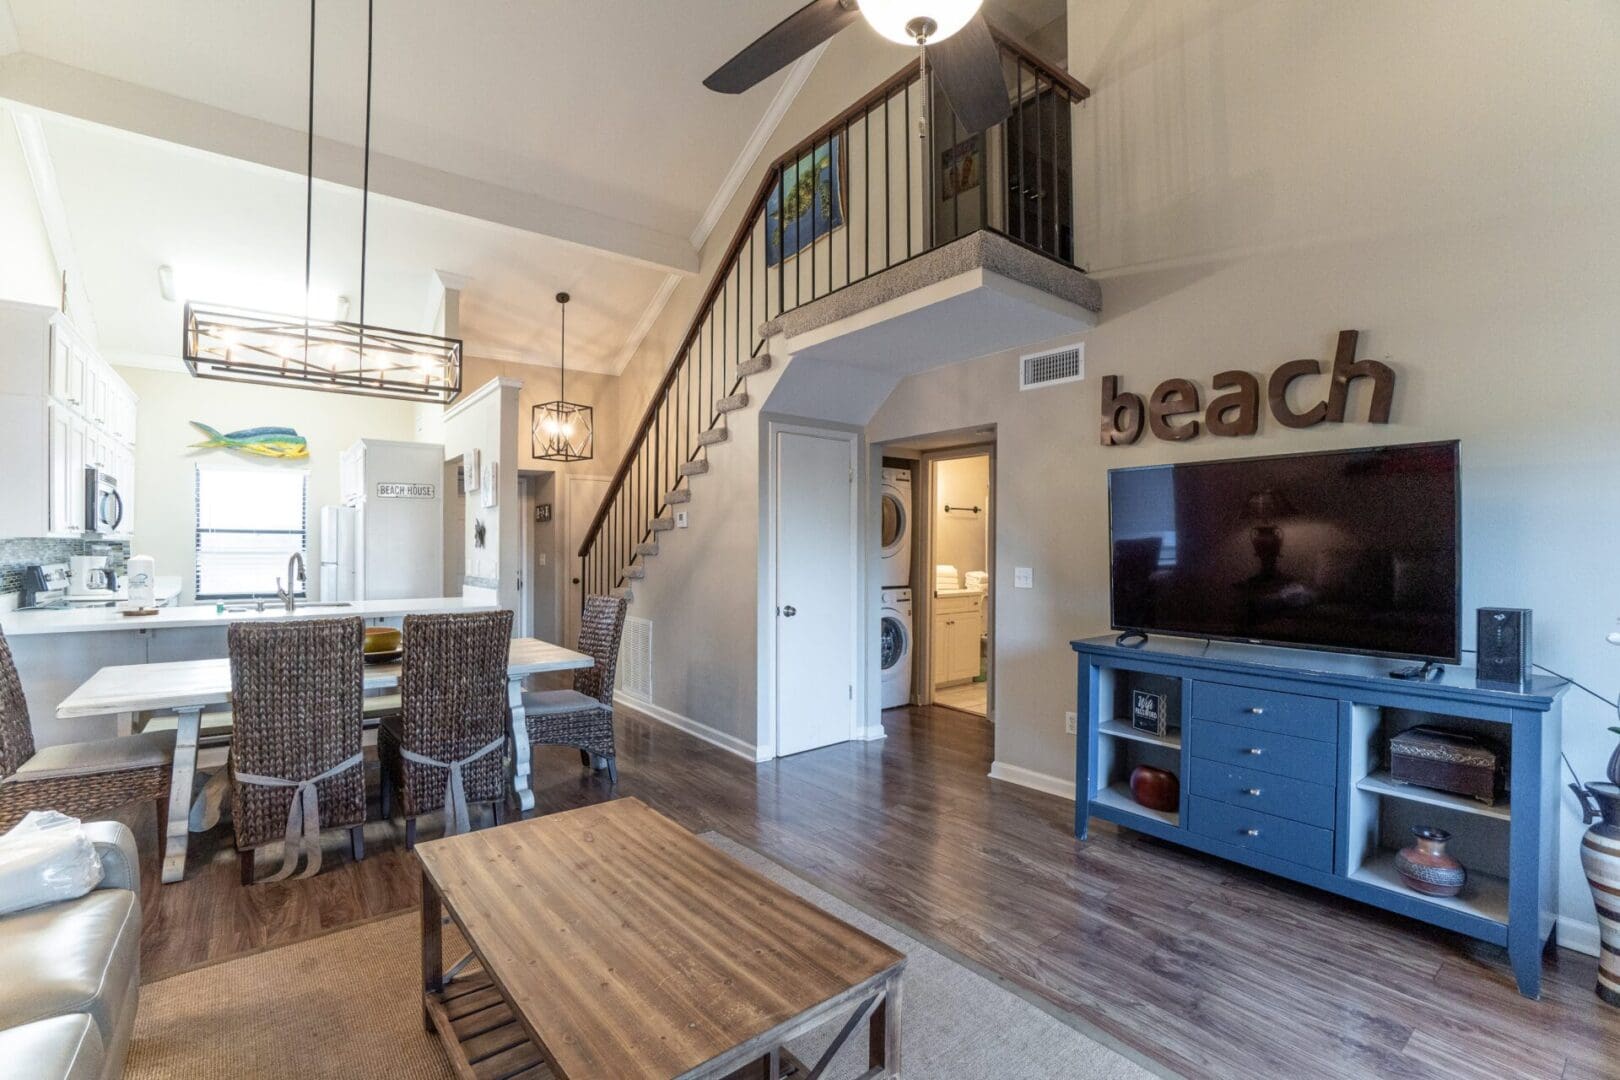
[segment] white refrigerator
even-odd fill
[[[444,449],[438,444],[362,439],[342,455],[340,462],[342,504],[321,509],[321,595],[324,600],[371,600],[436,597],[443,594],[443,501]]]

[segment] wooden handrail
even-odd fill
[[[766,204],[781,169],[797,160],[808,150],[918,78],[918,65],[911,62],[772,161],[718,264],[717,272],[700,300],[692,320],[671,363],[648,402],[582,542],[577,557],[587,557],[651,427],[655,423],[663,398],[679,377],[684,357],[696,342],[713,303],[726,286],[735,260],[752,234],[756,218]],[[1090,96],[1089,88],[1039,57],[991,23],[991,32],[998,45],[1080,101]]]

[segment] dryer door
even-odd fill
[[[883,489],[881,515],[881,532],[882,557],[888,559],[900,554],[909,537],[909,517],[910,509],[902,498],[899,489],[886,484]]]

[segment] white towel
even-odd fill
[[[964,577],[964,588],[986,591],[988,587],[989,577],[988,572],[976,570],[967,572]]]
[[[955,589],[960,587],[960,577],[957,567],[947,564],[938,564],[936,568],[936,589]]]

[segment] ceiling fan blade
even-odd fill
[[[1007,119],[1012,111],[999,50],[983,15],[976,15],[964,28],[940,43],[927,45],[929,60],[936,78],[962,125],[970,134],[977,134]]]
[[[831,38],[846,26],[860,17],[857,6],[848,0],[813,0],[766,32],[704,80],[704,85],[714,91],[731,94],[742,93]]]

